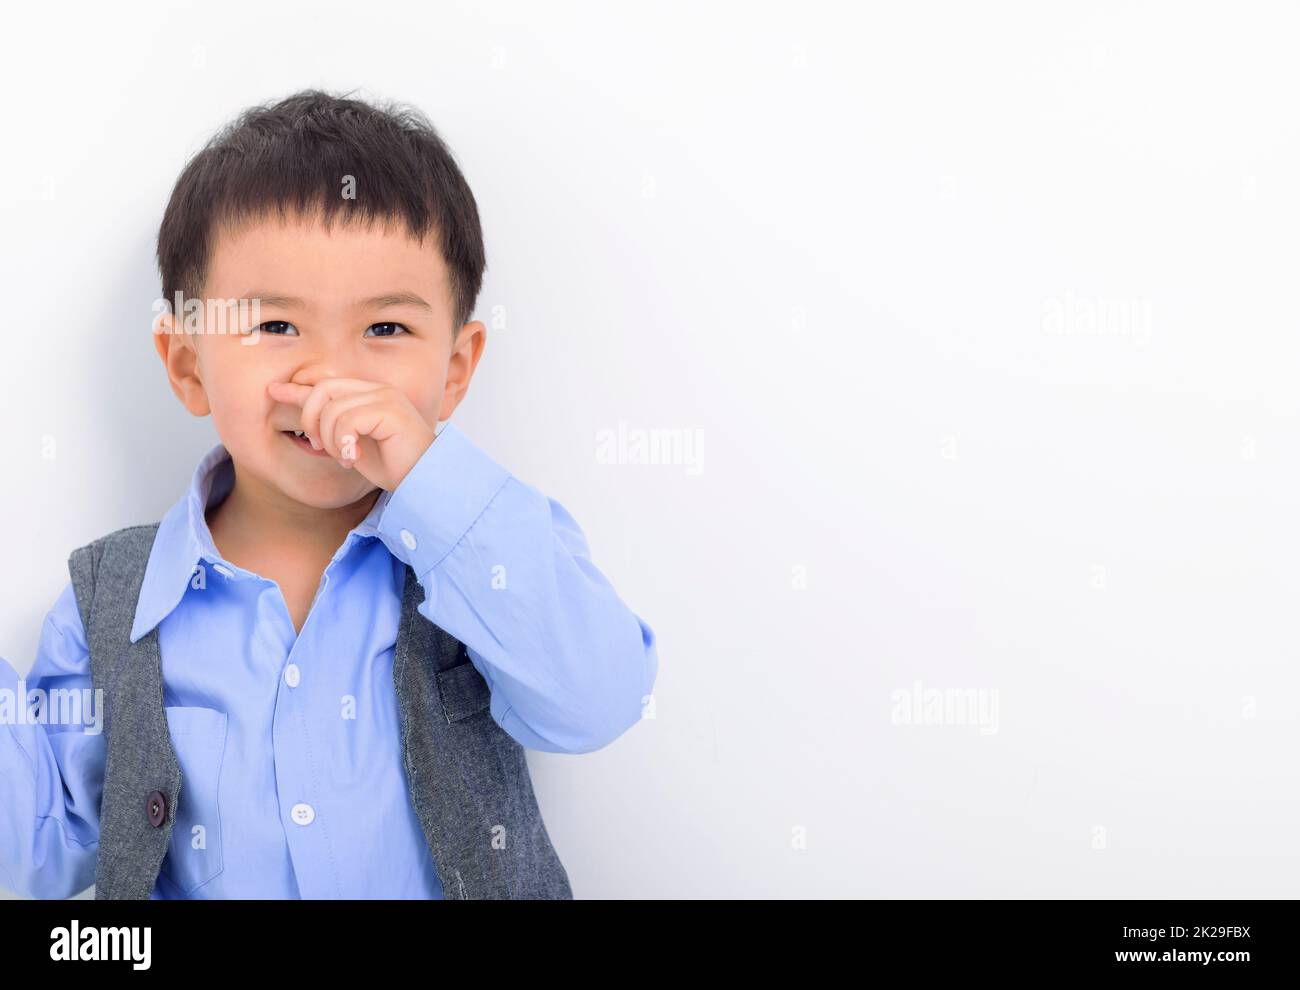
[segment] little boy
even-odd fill
[[[200,460],[188,490],[159,523],[123,528],[73,552],[70,581],[46,618],[29,687],[0,661],[0,886],[38,898],[69,897],[95,884],[97,898],[572,898],[572,892],[535,801],[523,750],[584,754],[607,745],[638,721],[658,673],[654,635],[591,563],[582,530],[560,504],[512,476],[450,423],[482,354],[487,327],[471,318],[486,262],[476,202],[452,156],[423,114],[310,91],[244,113],[195,156],[178,179],[158,233],[158,257],[166,309],[155,322],[155,342],[173,391],[191,415],[212,417],[220,442]]]

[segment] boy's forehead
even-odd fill
[[[216,227],[214,231],[205,295],[240,298],[253,291],[296,297],[310,303],[332,304],[335,300],[361,300],[388,293],[412,293],[427,301],[437,313],[450,305],[447,272],[435,237],[413,238],[403,224],[337,220],[329,226],[316,219],[261,217]]]

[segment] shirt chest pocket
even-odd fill
[[[219,803],[220,780],[227,735],[227,714],[202,707],[165,707],[165,713],[172,743],[181,771],[181,784],[178,796],[174,823],[161,872],[181,893],[189,894],[221,873],[223,868],[222,833]]]

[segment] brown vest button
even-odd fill
[[[162,825],[166,817],[166,797],[161,791],[155,790],[148,795],[146,808],[150,824],[154,827],[158,827]]]

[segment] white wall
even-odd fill
[[[25,9],[4,43],[3,286],[8,320],[0,369],[0,417],[5,425],[0,652],[24,673],[74,548],[116,527],[160,519],[215,436],[171,396],[147,330],[158,287],[152,244],[171,184],[189,155],[238,110],[312,84],[407,100],[424,107],[458,155],[483,213],[490,266],[477,314],[494,328],[460,425],[504,464],[564,503],[584,527],[596,562],[660,637],[656,716],[596,755],[530,757],[548,826],[580,897],[1046,896],[1292,897],[1298,880],[1296,502],[1298,138],[1293,16],[1285,5],[1085,4],[652,4],[314,4],[299,11],[234,0],[215,13],[156,5]],[[703,467],[598,463],[597,431],[627,428],[703,431]],[[997,706],[997,723],[900,725],[892,693],[920,689],[980,688]]]

